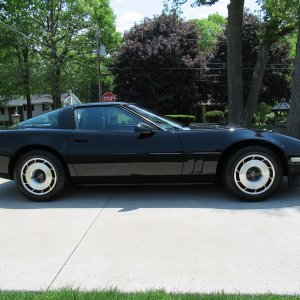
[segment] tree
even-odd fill
[[[292,136],[299,138],[300,138],[300,123],[299,119],[300,109],[300,12],[297,13],[299,13],[298,22],[299,22],[298,29],[298,35],[296,51],[296,56],[294,66],[294,70],[292,88],[291,102],[290,111],[287,124],[287,133]]]
[[[268,64],[263,76],[262,87],[257,101],[263,101],[272,104],[276,99],[285,98],[289,98],[290,94],[290,83],[289,78],[290,72],[290,68],[292,61],[290,58],[290,45],[288,40],[284,40],[279,43],[277,43],[271,47],[268,57]],[[205,80],[205,86],[202,90],[201,95],[203,100],[212,100],[216,102],[227,103],[227,48],[226,37],[227,31],[225,30],[222,36],[220,36],[216,44],[214,52],[207,64],[207,70]],[[258,55],[258,51],[260,44],[260,30],[262,21],[252,13],[244,12],[243,41],[242,46],[243,58],[242,62],[243,68],[243,82],[244,98],[248,95],[253,74],[253,70],[256,64]]]
[[[246,97],[244,94],[243,88],[242,65],[242,38],[243,18],[244,0],[230,0],[228,7],[228,18],[227,41],[228,50],[227,53],[227,67],[229,116],[229,122],[234,124],[245,125],[251,128],[253,118],[262,84],[263,77],[267,64],[270,48],[284,36],[292,32],[297,24],[294,11],[295,7],[299,8],[299,0],[285,1],[287,0],[262,0],[262,7],[264,11],[263,24],[261,31],[261,40],[255,67],[253,71],[250,88]],[[195,0],[194,5],[199,5],[214,4],[217,0],[210,1],[200,0]],[[179,5],[185,3],[189,0],[172,0]]]
[[[40,53],[44,60],[48,60],[51,64],[51,90],[54,106],[61,107],[61,80],[62,70],[66,62],[72,58],[74,62],[76,57],[82,57],[82,49],[89,49],[87,46],[94,38],[96,28],[100,28],[101,42],[111,46],[116,40],[117,35],[115,33],[114,16],[109,4],[109,0],[94,0],[90,1],[86,0],[41,0],[32,8],[32,21],[36,23],[39,42],[43,47]],[[85,63],[80,63],[83,67]]]
[[[73,62],[69,61],[70,62],[66,62],[62,70],[61,79],[61,90],[66,91],[71,90],[80,100],[82,102],[94,102],[98,101],[99,97],[98,79],[96,69],[92,68],[84,67]],[[111,59],[107,58],[102,58],[101,66],[102,80],[102,91],[112,91],[114,88],[114,78],[110,71]],[[80,61],[84,63],[87,66],[92,66],[97,64],[94,63],[95,55],[88,55],[90,56],[81,57]]]
[[[243,83],[242,60],[242,48],[243,18],[244,0],[231,0],[228,6],[228,24],[227,47],[227,61],[228,97],[228,118],[230,123],[237,124],[244,124],[245,117],[244,114],[244,98]]]
[[[19,64],[16,57],[12,56],[9,50],[0,46],[1,47],[0,52],[0,103],[6,103],[13,95],[13,91],[16,93],[22,93],[22,89],[19,88],[23,86],[22,85],[19,69]]]
[[[23,92],[20,94],[24,94],[27,101],[27,114],[28,118],[32,118],[31,93],[31,59],[34,55],[34,51],[31,40],[27,38],[34,30],[33,24],[28,17],[30,9],[30,5],[32,5],[34,0],[19,1],[17,0],[12,0],[8,1],[1,1],[0,6],[0,19],[3,23],[1,24],[2,29],[0,39],[1,46],[5,49],[6,54],[11,55],[17,59],[19,69],[15,74],[21,78],[21,84],[23,88]],[[22,30],[23,35],[18,33],[19,30]],[[11,27],[17,31],[12,31],[10,27]]]
[[[243,20],[244,0],[230,0],[228,7],[228,29],[227,42],[228,46],[227,57],[227,65],[228,71],[227,75],[228,81],[228,94],[229,116],[229,122],[235,124],[245,124],[243,90],[242,67],[242,38]],[[215,4],[219,0],[195,0],[192,4],[193,6],[210,5]],[[173,0],[173,5],[177,7],[189,1],[187,0]]]
[[[101,38],[101,43],[106,45],[108,55],[114,52],[121,40],[121,36],[115,29],[115,18],[107,0],[24,0],[0,0],[0,13],[4,22],[12,27],[0,32],[0,41],[2,48],[2,55],[7,57],[6,69],[16,65],[10,57],[12,52],[18,61],[22,63],[18,69],[23,70],[21,78],[25,79],[27,73],[27,83],[23,80],[28,98],[32,92],[51,92],[55,107],[61,107],[61,92],[71,89],[76,92],[80,91],[81,98],[85,101],[97,100],[99,96],[94,94],[94,87],[97,83],[95,74],[97,73],[95,49],[96,50],[95,34],[96,28],[100,28]],[[111,62],[111,58],[102,58],[102,71],[105,72],[104,84],[111,85],[112,77],[107,67]],[[19,89],[9,88],[11,81],[3,77],[3,85],[0,84],[0,91],[2,95],[9,93],[19,94]],[[14,82],[17,88],[20,84],[16,82],[19,74],[15,74]],[[38,77],[36,81],[34,77]]]
[[[294,58],[296,57],[297,39],[297,31],[295,31],[291,34],[289,36],[288,34],[286,38],[288,39],[291,44],[291,48],[290,55],[293,59]]]
[[[186,22],[177,17],[175,25],[173,15],[163,14],[152,19],[146,19],[140,24],[133,27],[130,31],[125,33],[124,42],[114,58],[113,72],[116,77],[117,91],[118,96],[121,100],[142,104],[147,107],[157,110],[162,113],[185,113],[190,112],[191,104],[199,100],[199,86],[205,55],[200,51],[198,43],[200,38],[198,28],[194,23]]]
[[[218,14],[213,14],[208,16],[208,18],[198,19],[193,20],[191,21],[196,23],[199,29],[201,36],[200,43],[199,41],[200,49],[203,51],[208,50],[208,51],[212,49],[216,44],[218,39],[222,34],[225,28],[227,22],[225,18],[222,16]]]
[[[287,0],[263,0],[262,3],[262,9],[264,13],[263,21],[260,32],[261,35],[259,48],[256,65],[253,72],[250,88],[246,99],[245,114],[246,125],[249,127],[251,126],[259,95],[264,74],[267,64],[271,47],[281,40],[285,36],[293,32],[297,25],[294,10],[295,5],[299,8],[300,0],[285,1]]]

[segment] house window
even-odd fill
[[[53,105],[51,104],[42,104],[42,110],[45,111],[49,111],[53,110]]]
[[[5,108],[4,107],[0,107],[0,112],[3,116],[5,113]]]
[[[23,111],[26,112],[27,110],[27,105],[23,105]],[[31,105],[32,109],[33,112],[34,110],[34,105]]]

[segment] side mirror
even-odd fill
[[[149,125],[145,123],[144,123],[140,122],[142,123],[137,124],[134,129],[135,132],[138,132],[144,135],[148,135],[153,134],[153,128]]]

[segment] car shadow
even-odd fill
[[[270,198],[262,202],[243,202],[226,191],[223,187],[216,185],[177,185],[167,186],[163,185],[123,186],[75,186],[68,190],[56,200],[48,202],[32,202],[19,193],[14,183],[10,181],[0,184],[0,208],[5,209],[35,209],[58,208],[100,208],[104,206],[111,208],[118,208],[120,212],[125,212],[143,208],[207,208],[228,210],[266,210],[286,208],[292,207],[300,210],[300,188],[289,188],[285,179],[277,192]]]

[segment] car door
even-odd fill
[[[71,133],[70,140],[70,153],[74,168],[79,177],[100,177],[102,178],[148,176],[180,175],[182,171],[183,159],[181,144],[177,135],[173,132],[154,129],[146,133],[135,131],[136,126],[144,120],[116,105],[98,105],[100,106],[80,107],[75,109],[75,113],[76,129]]]

